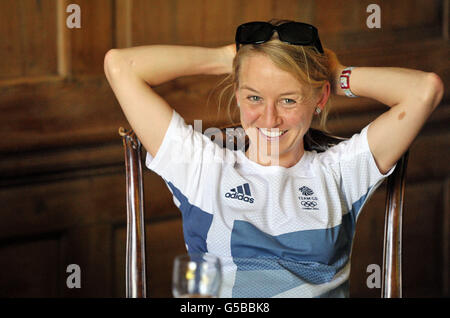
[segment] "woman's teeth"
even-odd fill
[[[264,128],[259,128],[259,129],[263,135],[264,135],[271,138],[278,137],[286,133],[288,131],[286,130],[280,130],[276,129],[275,131],[270,131]]]

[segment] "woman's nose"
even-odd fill
[[[274,103],[270,103],[272,104],[268,104],[264,107],[264,111],[262,115],[262,124],[265,125],[261,128],[272,128],[276,127],[280,124],[281,120],[278,113],[276,106]]]

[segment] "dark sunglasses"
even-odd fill
[[[258,22],[251,22],[240,25],[237,29],[235,38],[236,44],[236,51],[239,51],[239,44],[260,44],[269,41],[275,31],[277,31],[280,41],[295,45],[300,45],[304,46],[311,45],[315,47],[319,53],[324,53],[318,34],[317,29],[312,25],[299,22],[290,22],[284,23],[278,26],[273,25],[267,22]]]

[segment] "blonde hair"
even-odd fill
[[[316,51],[313,46],[306,46],[292,45],[282,42],[278,38],[276,31],[270,40],[261,44],[252,44],[242,45],[234,58],[232,71],[219,85],[226,83],[219,96],[219,112],[224,95],[228,94],[227,105],[227,114],[231,122],[234,123],[231,111],[232,105],[234,105],[234,111],[238,109],[235,103],[235,92],[239,84],[239,72],[245,57],[254,54],[264,54],[270,58],[277,67],[291,74],[301,83],[305,85],[308,89],[305,93],[307,98],[313,97],[320,93],[327,81],[331,82],[331,75],[327,56]],[[331,102],[329,98],[319,117],[318,129],[327,132],[326,123]],[[268,22],[274,25],[278,25],[284,23],[293,21],[272,19]]]

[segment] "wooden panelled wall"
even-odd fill
[[[126,221],[124,159],[121,139],[117,132],[120,126],[129,126],[103,74],[103,57],[110,48],[154,44],[217,46],[232,43],[237,24],[254,20],[267,20],[274,17],[303,21],[318,26],[323,45],[335,50],[344,65],[409,67],[436,73],[444,80],[446,89],[444,100],[411,147],[404,217],[403,277],[405,297],[449,296],[450,240],[449,181],[450,112],[449,97],[450,70],[449,59],[449,0],[362,0],[282,0],[31,0],[1,0],[0,6],[0,147],[0,297],[124,297],[124,285]],[[165,185],[157,175],[145,168],[145,198],[149,295],[153,297],[170,297],[171,266],[174,255],[184,252],[181,219]],[[373,197],[359,220],[352,255],[351,293],[352,297],[379,297],[380,289],[369,289],[366,284],[368,264],[382,264],[385,194],[383,185]],[[178,79],[155,88],[190,124],[195,119],[204,119],[204,127],[225,123],[223,114],[216,118],[217,101],[213,98],[206,104],[207,99],[222,77],[198,76]],[[334,97],[329,126],[334,133],[349,136],[358,131],[387,108],[370,99],[351,99]],[[367,5],[377,3],[381,9],[381,29],[369,29],[366,25]],[[81,29],[66,28],[67,7],[72,2],[81,7]],[[68,264],[78,264],[81,269],[81,288],[69,289],[66,285]]]

